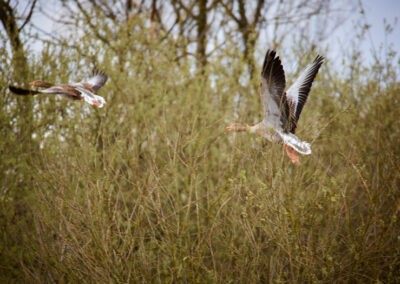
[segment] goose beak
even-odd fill
[[[235,127],[234,129],[234,125],[230,124],[232,125],[228,125],[226,128],[227,131],[230,132],[234,131]]]

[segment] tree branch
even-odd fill
[[[231,10],[229,6],[228,8],[228,5],[221,0],[220,2],[221,4],[232,19],[238,24],[240,23],[240,19],[233,13],[232,8]]]
[[[192,10],[193,10],[194,3],[191,7],[191,8],[186,7],[182,2],[181,0],[173,0],[177,3],[178,3],[180,7],[184,9],[186,13],[188,13],[191,17],[196,18],[197,18],[197,15],[194,14]]]
[[[30,10],[26,18],[25,19],[24,23],[18,28],[19,33],[30,20],[32,16],[34,8],[37,2],[37,0],[33,0],[33,2],[31,6]]]
[[[265,2],[265,0],[259,0],[257,4],[257,5],[254,18],[252,24],[253,27],[255,27],[259,21],[260,15],[261,17],[261,12]]]
[[[238,0],[239,7],[240,21],[239,26],[240,24],[240,28],[247,28],[248,26],[248,21],[246,16],[245,5],[243,1],[244,0]]]
[[[99,39],[104,43],[109,46],[111,46],[109,40],[105,37],[100,34],[96,28],[92,23],[90,17],[86,11],[79,2],[78,0],[75,0],[75,2],[77,5],[79,9],[84,16],[87,22],[87,23],[92,30]]]

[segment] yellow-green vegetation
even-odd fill
[[[328,59],[321,69],[299,123],[297,135],[312,144],[313,155],[302,157],[302,166],[293,167],[280,145],[274,145],[254,136],[225,133],[226,124],[233,121],[256,122],[263,116],[258,93],[258,78],[239,84],[239,79],[247,70],[234,45],[212,58],[201,73],[195,70],[190,57],[177,58],[179,39],[158,40],[162,35],[153,35],[144,29],[124,37],[129,25],[114,42],[106,44],[93,37],[74,42],[74,47],[46,45],[40,54],[29,56],[29,68],[23,75],[13,74],[9,50],[2,48],[0,86],[0,279],[17,282],[118,283],[183,283],[268,283],[357,282],[400,283],[400,143],[398,62],[361,67],[356,57],[343,65],[344,74],[335,74]],[[103,109],[49,95],[31,98],[14,96],[7,89],[8,83],[22,83],[21,78],[61,82],[76,81],[90,74],[94,64],[110,75],[110,81],[98,92],[109,102]],[[30,111],[20,107],[25,104],[33,104]],[[316,54],[309,53],[308,63]]]

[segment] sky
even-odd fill
[[[362,51],[364,58],[368,61],[372,61],[371,53],[379,51],[380,46],[385,47],[392,45],[395,51],[400,52],[400,23],[395,24],[398,19],[400,22],[400,1],[396,0],[385,0],[381,1],[377,0],[363,0],[362,5],[365,11],[364,16],[359,13],[360,9],[349,18],[332,36],[329,43],[341,45],[336,47],[336,51],[346,48],[351,48],[351,41],[354,36],[354,24],[367,24],[372,25],[367,33],[365,40],[361,42],[359,46]],[[385,30],[384,19],[394,27],[393,31],[390,35],[385,35]]]
[[[364,15],[360,15],[360,8],[357,8],[355,12],[336,30],[324,44],[329,46],[330,56],[334,58],[343,54],[346,49],[352,49],[352,44],[354,44],[354,39],[356,32],[355,25],[369,24],[371,26],[363,41],[356,41],[362,51],[362,56],[365,62],[372,62],[373,58],[372,53],[379,52],[379,48],[383,45],[384,49],[391,45],[395,51],[400,52],[400,23],[395,24],[400,15],[400,0],[362,0],[362,6],[365,12]],[[32,20],[35,26],[49,33],[57,33],[59,28],[57,25],[41,13],[35,13]],[[389,23],[393,25],[393,32],[386,36],[384,29],[384,18]],[[50,11],[55,11],[59,2],[54,0],[45,1],[48,6]],[[38,43],[33,43],[33,50],[40,50],[42,44]],[[358,0],[353,3],[360,3]]]
[[[400,14],[400,1],[394,0],[378,1],[380,0],[368,0],[364,2],[364,7],[366,11],[366,20],[372,24],[370,33],[371,35],[371,44],[376,45],[376,49],[379,44],[385,42],[385,37],[383,20],[386,18],[388,22],[392,24],[395,23],[396,19],[399,20]],[[388,37],[388,43],[393,43],[396,50],[400,51],[400,26],[398,23],[394,28],[393,34]]]

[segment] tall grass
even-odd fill
[[[47,96],[35,98],[33,153],[26,153],[27,146],[16,138],[13,126],[18,116],[16,101],[26,99],[13,97],[6,89],[7,84],[19,78],[1,77],[1,95],[0,129],[3,138],[1,142],[0,232],[0,274],[4,281],[49,282],[242,282],[292,282],[374,282],[395,283],[400,281],[399,221],[400,199],[400,148],[398,65],[376,65],[366,69],[356,68],[349,79],[340,77],[331,70],[329,60],[321,69],[299,124],[298,136],[312,143],[313,155],[303,158],[301,167],[293,167],[281,147],[247,135],[228,135],[224,129],[227,122],[236,121],[256,122],[262,115],[256,82],[239,83],[238,79],[245,69],[242,60],[235,58],[234,50],[226,50],[210,62],[204,73],[194,74],[190,61],[175,59],[176,50],[168,43],[161,45],[139,33],[134,44],[127,47],[122,38],[118,46],[126,48],[123,62],[113,60],[115,51],[105,48],[96,61],[110,76],[110,80],[100,92],[109,103],[100,110],[81,104]],[[37,59],[31,58],[32,72],[39,79],[59,81],[76,80],[91,70],[81,53],[61,48],[47,47]]]

